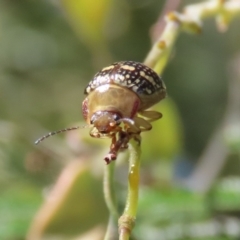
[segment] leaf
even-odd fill
[[[103,31],[112,1],[110,0],[88,1],[90,0],[61,0],[62,4],[72,25],[77,32],[81,34],[82,39],[89,45],[98,45],[98,42],[104,41],[104,31]]]

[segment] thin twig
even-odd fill
[[[104,239],[105,240],[112,240],[116,239],[117,233],[117,220],[119,216],[119,214],[117,208],[116,199],[114,189],[114,178],[115,162],[110,163],[112,164],[105,165],[104,171],[103,188],[104,195],[105,201],[109,211],[110,217],[109,215],[109,220],[106,233]]]
[[[164,19],[165,17],[169,12],[176,11],[179,6],[181,2],[181,0],[166,0],[162,11],[159,16],[157,21],[155,23],[151,28],[150,33],[151,31],[151,38],[154,43],[158,38],[160,36],[161,36],[166,24],[165,20]]]

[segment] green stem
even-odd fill
[[[202,20],[206,18],[214,16],[216,19],[217,25],[220,31],[224,31],[227,29],[228,25],[233,18],[240,15],[240,8],[239,1],[233,0],[212,0],[210,1],[205,1],[187,6],[182,13],[175,12],[171,12],[166,15],[165,18],[167,24],[162,33],[152,47],[145,60],[144,64],[155,70],[158,74],[162,74],[162,73],[168,62],[171,56],[172,49],[179,34],[182,30],[192,33],[201,33],[202,27]]]
[[[115,162],[111,162],[113,163],[106,165],[104,169],[103,188],[104,196],[106,204],[109,210],[110,215],[106,233],[104,239],[104,240],[108,240],[117,239],[113,236],[116,236],[117,232],[116,225],[117,220],[119,216],[118,210],[117,210],[115,194],[114,189],[114,178]]]
[[[105,235],[104,240],[117,240],[118,238],[118,230],[116,226],[117,226],[116,222],[116,218],[115,220],[114,217],[110,215],[109,218],[107,229]]]
[[[129,146],[130,154],[129,165],[128,186],[128,193],[127,197],[126,204],[123,215],[119,218],[119,240],[128,240],[131,234],[132,229],[133,229],[136,217],[138,201],[139,183],[140,173],[139,175],[140,167],[140,157],[141,151],[140,147],[139,142],[132,139],[130,142]]]
[[[116,201],[114,187],[114,178],[115,162],[111,162],[111,164],[106,165],[104,170],[103,189],[105,201],[110,213],[114,218],[115,219],[117,219],[119,215],[116,204]]]
[[[154,69],[158,74],[162,74],[162,73],[164,69],[167,64],[170,57],[171,51],[174,45],[178,35],[179,34],[180,26],[179,22],[175,21],[169,21],[163,33],[155,43],[146,58],[144,62],[149,67]]]

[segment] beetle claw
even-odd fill
[[[117,156],[115,153],[112,153],[110,151],[104,159],[107,165],[110,163],[112,163],[110,162],[116,160]]]

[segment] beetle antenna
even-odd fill
[[[41,137],[35,141],[36,146],[38,144],[47,138],[52,136],[63,132],[75,130],[81,128],[86,128],[91,126],[89,125],[83,125],[85,126],[81,126],[71,127],[59,130],[51,132],[50,132],[47,134]]]

